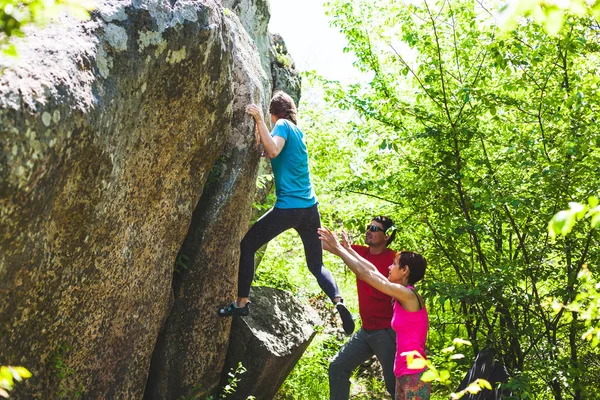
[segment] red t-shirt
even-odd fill
[[[386,329],[391,327],[391,321],[393,313],[392,298],[373,288],[364,281],[357,279],[357,286],[359,309],[363,329],[372,330]],[[389,267],[393,262],[395,256],[395,252],[389,249],[379,254],[371,254],[367,246],[352,245],[352,248],[361,256],[373,264],[383,276],[388,277]]]

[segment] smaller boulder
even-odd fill
[[[240,362],[246,371],[242,374],[236,375],[237,386],[228,399],[246,399],[249,395],[261,400],[272,399],[316,334],[314,326],[322,324],[317,314],[308,304],[303,304],[289,292],[266,287],[253,287],[250,296],[252,302],[250,306],[250,314],[245,317],[234,317],[229,342],[229,347],[220,387],[225,387],[228,383],[229,373],[236,370]]]

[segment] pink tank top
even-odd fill
[[[398,301],[394,301],[393,311],[394,311],[391,323],[392,327],[396,333],[396,352],[394,370],[396,378],[405,375],[420,373],[426,369],[409,369],[407,366],[406,356],[400,355],[405,352],[418,351],[426,359],[425,348],[426,340],[428,329],[428,314],[425,305],[418,311],[412,312],[404,310]],[[409,289],[414,290],[414,287],[408,286]]]

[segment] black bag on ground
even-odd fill
[[[463,390],[472,382],[479,378],[487,380],[492,386],[493,390],[484,389],[477,394],[467,394],[462,398],[468,400],[498,400],[511,395],[507,390],[502,390],[498,387],[498,383],[504,383],[508,381],[509,375],[507,370],[499,361],[494,358],[496,352],[491,348],[486,348],[478,353],[472,366],[457,389],[457,391]]]

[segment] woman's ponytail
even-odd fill
[[[270,103],[269,110],[270,114],[275,116],[280,119],[286,119],[292,122],[297,126],[297,111],[296,106],[293,99],[289,95],[282,91],[279,90],[274,93]]]

